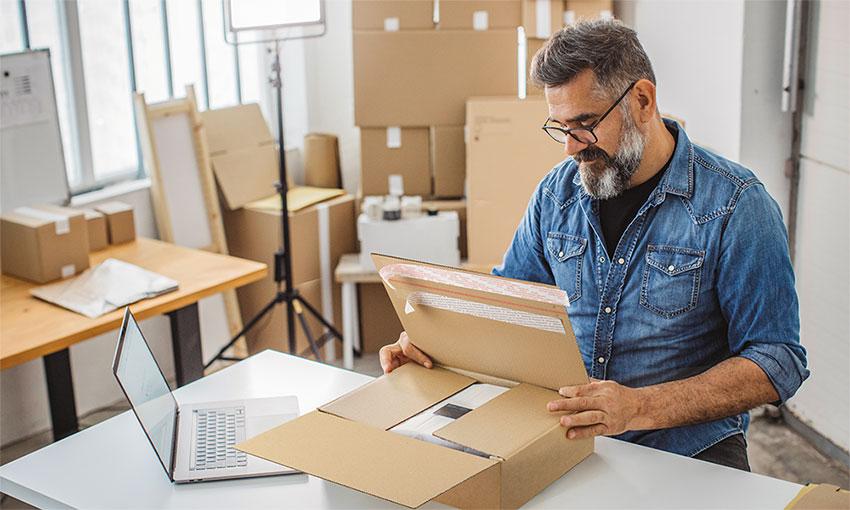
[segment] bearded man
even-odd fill
[[[656,100],[656,80],[651,64],[634,31],[615,21],[581,22],[556,33],[533,58],[532,80],[544,87],[549,113],[542,130],[563,147],[566,159],[543,178],[495,275],[555,285],[566,291],[570,302],[568,313],[591,383],[561,388],[561,399],[548,403],[548,411],[560,413],[566,439],[605,435],[749,471],[745,437],[751,409],[765,403],[781,404],[793,395],[808,376],[805,349],[800,345],[798,306],[785,229],[778,206],[752,171],[692,143],[681,126],[660,116]],[[398,342],[381,348],[381,363],[385,373],[410,360],[431,367],[431,361],[404,332]],[[694,101],[710,100],[695,94]]]

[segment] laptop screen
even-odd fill
[[[124,320],[120,333],[113,366],[114,373],[128,400],[167,473],[171,477],[173,446],[175,435],[177,404],[161,371],[137,323],[128,308],[125,312]]]

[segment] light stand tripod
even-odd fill
[[[318,361],[323,361],[319,349],[329,340],[336,338],[342,340],[342,336],[336,328],[322,316],[320,312],[303,297],[293,285],[290,228],[287,204],[287,175],[284,146],[284,131],[282,105],[282,86],[280,56],[280,40],[274,40],[274,59],[271,67],[274,74],[270,81],[276,93],[277,117],[277,125],[279,136],[279,182],[274,184],[281,201],[281,214],[282,248],[274,254],[274,278],[277,285],[276,295],[214,356],[204,367],[208,368],[215,360],[239,361],[239,359],[223,355],[238,339],[244,335],[278,304],[285,304],[286,309],[288,349],[290,353],[296,354],[296,336],[295,320],[296,316],[309,343],[310,350]],[[313,336],[305,316],[305,309],[317,319],[327,329],[316,341]]]

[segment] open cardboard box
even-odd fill
[[[240,450],[414,509],[432,499],[457,507],[518,508],[593,452],[593,439],[567,440],[557,414],[546,411],[546,402],[559,398],[557,389],[589,381],[565,310],[566,294],[558,288],[383,256],[373,257],[396,312],[413,342],[436,363],[432,370],[410,363],[308,413],[237,446]],[[437,437],[489,454],[482,457],[387,431],[396,425],[478,381],[510,387],[508,391],[434,432]]]

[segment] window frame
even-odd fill
[[[70,169],[66,167],[68,182],[74,185],[69,189],[72,197],[122,182],[147,179],[135,119],[135,109],[133,109],[133,121],[135,136],[136,168],[118,169],[104,177],[96,178],[94,170],[89,114],[87,102],[79,15],[78,0],[55,0],[60,30],[59,36],[64,46],[63,51],[51,54],[65,69],[68,77],[67,92],[70,102],[69,123],[73,132],[69,133],[72,147],[68,153],[75,161],[69,167],[75,169],[75,175],[70,175]],[[126,62],[130,86],[126,101],[133,102],[133,93],[137,89],[132,20],[130,14],[130,0],[120,0],[122,4],[127,53]],[[195,0],[194,4],[199,21],[200,55],[203,72],[199,90],[206,98],[209,94],[208,52],[204,37],[207,30],[203,23],[203,0]],[[170,82],[173,75],[169,36],[170,27],[167,14],[166,3],[173,0],[160,0],[163,28],[163,41],[166,52],[162,61],[168,81],[169,99],[175,98],[174,84]],[[21,30],[21,51],[30,50],[29,27],[26,10],[28,0],[17,0],[17,4]],[[242,104],[241,73],[238,51],[234,46],[234,56],[231,61],[235,75],[237,104]]]

